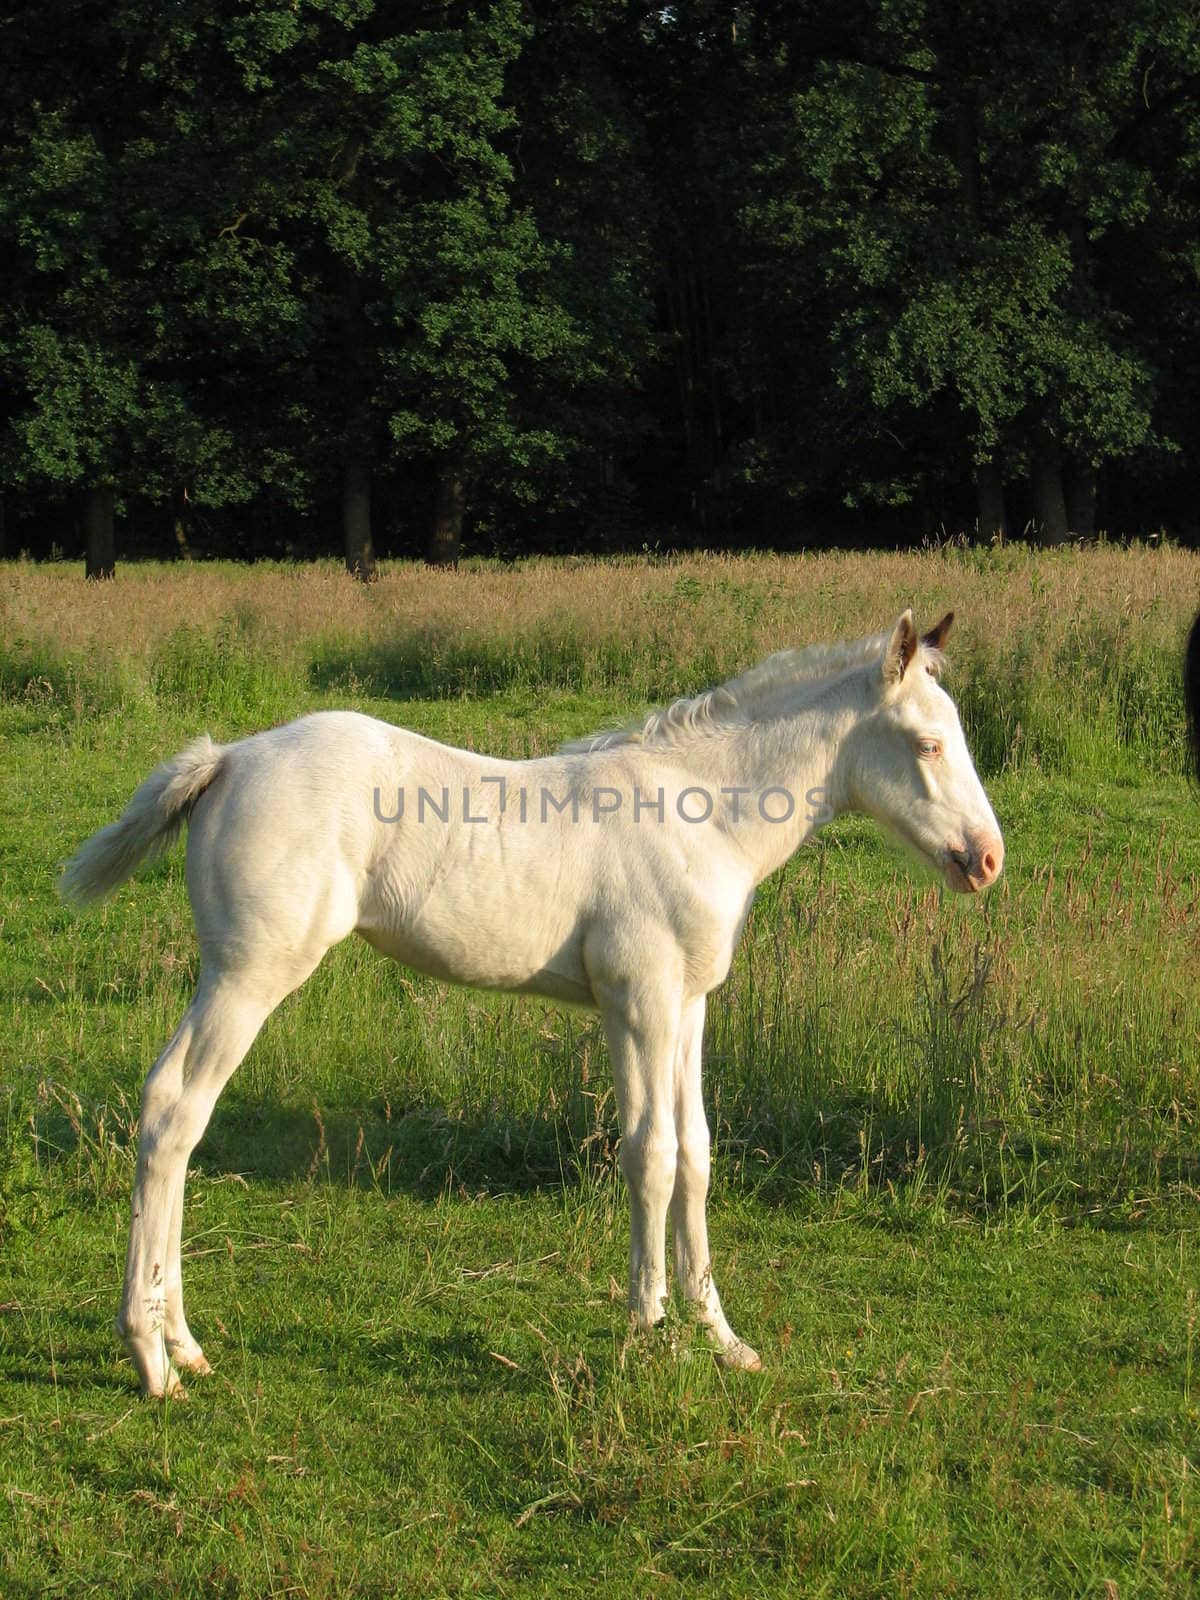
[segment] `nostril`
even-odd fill
[[[997,879],[1003,867],[1005,853],[1002,841],[994,836],[989,840],[980,842],[976,858],[978,875],[981,886],[989,885]]]

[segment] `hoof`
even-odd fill
[[[118,1323],[118,1331],[135,1367],[143,1395],[152,1399],[168,1398],[186,1400],[187,1396],[173,1360],[160,1333],[139,1336],[122,1333]],[[199,1353],[199,1345],[194,1348]]]
[[[749,1372],[757,1372],[762,1370],[763,1364],[760,1356],[755,1350],[740,1340],[736,1340],[733,1344],[722,1349],[719,1353],[720,1364],[727,1369]]]
[[[143,1397],[148,1400],[167,1400],[174,1402],[186,1403],[189,1398],[187,1390],[172,1367],[164,1382],[146,1384],[143,1388]]]
[[[210,1375],[213,1370],[199,1345],[193,1343],[191,1346],[177,1345],[168,1345],[168,1352],[174,1368],[200,1376]]]

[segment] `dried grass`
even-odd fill
[[[1152,623],[1188,613],[1200,588],[1200,557],[1168,544],[1040,552],[1016,546],[987,551],[955,545],[918,553],[835,552],[795,555],[684,555],[675,559],[537,559],[516,564],[466,563],[454,570],[385,562],[377,585],[358,586],[335,564],[150,563],[124,566],[112,585],[86,585],[74,565],[4,563],[4,636],[51,639],[65,652],[148,653],[181,624],[214,633],[231,618],[253,623],[261,638],[286,651],[315,636],[377,641],[400,634],[516,636],[566,630],[591,645],[614,638],[647,638],[666,609],[684,624],[674,638],[685,661],[712,642],[705,624],[723,618],[764,654],[785,644],[875,632],[909,602],[923,615],[952,606],[971,635],[1006,643],[1040,621],[1056,636],[1090,619]]]
[[[87,585],[74,567],[11,562],[0,569],[0,695],[47,695],[74,702],[80,710],[109,709],[131,696],[210,699],[223,693],[248,707],[346,687],[366,694],[444,696],[537,687],[618,692],[632,702],[655,702],[720,681],[779,647],[877,632],[910,603],[922,624],[953,608],[958,618],[950,649],[953,680],[992,770],[1026,740],[1024,755],[1059,766],[1082,757],[1077,745],[1091,723],[1112,743],[1162,743],[1183,635],[1200,593],[1200,556],[1164,545],[1041,552],[1015,546],[990,549],[953,545],[924,552],[537,560],[511,565],[471,562],[453,571],[386,563],[378,584],[359,586],[334,565],[147,564],[123,566],[113,584]]]

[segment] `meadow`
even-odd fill
[[[365,587],[329,566],[125,565],[113,584],[88,586],[67,566],[0,565],[0,1595],[561,1595],[1175,1597],[1199,1584],[1200,807],[1187,779],[1179,671],[1183,636],[1200,599],[1200,558],[1168,545],[1052,551],[954,546],[914,554],[469,563],[445,572],[395,564]],[[623,1306],[627,1229],[609,1071],[597,1021],[583,1011],[439,987],[348,941],[271,1019],[222,1099],[192,1163],[183,1233],[189,1319],[216,1369],[181,1406],[142,1402],[111,1326],[119,1292],[140,1083],[189,999],[197,964],[178,848],[89,916],[68,912],[53,891],[59,865],[158,762],[200,731],[226,741],[319,707],[350,706],[464,746],[520,757],[726,677],[779,646],[879,631],[911,602],[921,623],[955,609],[947,679],[1006,838],[1002,883],[980,899],[952,897],[861,818],[836,821],[759,893],[731,978],[710,1002],[705,1085],[716,1150],[709,1230],[730,1320],[764,1355],[761,1375],[724,1373],[676,1306],[656,1336],[630,1337]]]

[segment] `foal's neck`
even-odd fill
[[[779,868],[819,827],[850,806],[844,762],[838,760],[844,741],[862,712],[863,686],[855,680],[860,674],[846,674],[802,708],[753,721],[722,738],[698,742],[688,757],[687,767],[711,787],[719,816],[729,816],[731,802],[717,791],[735,788],[747,791],[740,800],[738,821],[730,821],[729,832],[748,858],[756,884]]]

